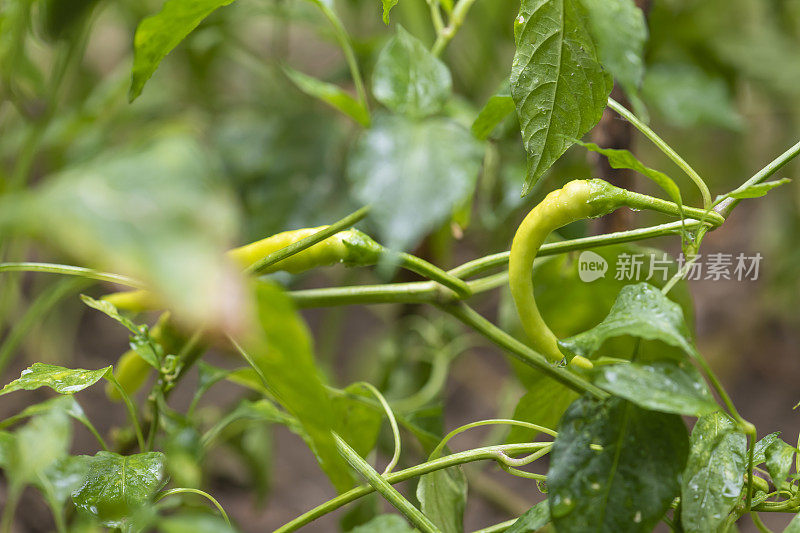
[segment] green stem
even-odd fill
[[[444,25],[439,5],[439,0],[426,0],[430,10],[431,17],[435,32],[438,36],[444,29]]]
[[[339,232],[352,226],[366,217],[370,210],[370,206],[365,206],[360,209],[325,228],[309,236],[299,240],[287,246],[269,254],[251,265],[246,269],[246,273],[260,273],[272,265],[304,250],[334,235]]]
[[[13,524],[14,515],[23,489],[15,483],[10,483],[8,489],[8,494],[0,522],[0,531],[3,533],[11,533],[11,528]]]
[[[508,444],[503,445],[484,447],[456,453],[389,474],[383,478],[390,484],[394,484],[432,472],[451,467],[472,462],[486,460],[497,460],[500,453],[531,453],[540,449],[540,445],[522,444]],[[295,531],[321,517],[347,504],[375,491],[371,485],[362,485],[336,497],[314,508],[274,531],[274,533],[287,533]]]
[[[701,221],[710,223],[714,226],[720,226],[725,222],[725,218],[715,211],[711,211],[687,206],[681,206],[669,201],[636,192],[625,190],[626,205],[631,208],[642,210],[651,210],[675,216],[681,216],[681,212],[687,216],[693,217]]]
[[[399,265],[436,282],[452,290],[461,298],[467,298],[471,296],[472,292],[466,282],[453,275],[418,257],[407,253],[398,253]]]
[[[396,419],[391,407],[381,392],[375,386],[368,382],[357,382],[356,384],[365,388],[369,391],[376,397],[384,411],[390,423],[394,441],[394,450],[393,455],[389,463],[386,467],[382,475],[384,476],[392,471],[398,463],[401,452],[401,441],[400,434]]]
[[[379,474],[338,435],[334,431],[333,435],[339,452],[352,467],[368,481],[370,485],[398,510],[417,528],[424,533],[440,533],[439,529],[418,509],[412,504],[383,477]]]
[[[757,513],[751,511],[750,515],[753,522],[757,529],[762,533],[773,533],[761,520]]]
[[[27,262],[9,262],[5,263],[0,263],[0,272],[37,272],[58,274],[75,276],[124,285],[134,288],[141,289],[145,288],[144,284],[134,279],[127,276],[99,271],[88,268],[69,265],[47,263]]]
[[[157,502],[171,495],[188,493],[200,495],[210,501],[215,506],[226,523],[229,527],[231,524],[229,518],[224,509],[218,501],[209,494],[201,490],[192,488],[181,488],[170,489],[161,493],[156,496],[155,501]]]
[[[446,47],[460,29],[464,22],[468,12],[476,0],[459,0],[455,6],[451,15],[447,26],[441,29],[438,33],[437,38],[433,46],[431,51],[433,55],[438,56],[443,52]]]
[[[125,404],[128,414],[135,431],[137,442],[141,452],[146,452],[145,442],[141,427],[139,423],[138,416],[135,405],[134,405],[129,396],[110,371],[103,377],[107,380],[116,388]]]
[[[588,393],[600,399],[605,399],[609,394],[563,367],[554,366],[543,356],[499,328],[466,305],[462,303],[445,305],[437,304],[440,308],[484,336],[491,341],[509,352],[515,357],[524,363],[540,371],[571,389],[581,394]]]
[[[517,522],[518,518],[516,518],[507,521],[474,531],[473,533],[502,533],[506,531],[513,525]]]
[[[612,98],[609,97],[607,105],[627,120],[642,133],[668,157],[685,172],[698,188],[703,198],[703,204],[706,210],[710,210],[712,206],[710,191],[704,181],[694,169],[662,139],[651,129],[641,121],[631,112]]]

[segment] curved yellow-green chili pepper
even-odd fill
[[[565,359],[557,344],[558,339],[542,319],[534,298],[532,275],[533,263],[539,249],[548,235],[556,229],[578,220],[602,216],[624,206],[636,209],[649,209],[673,215],[688,215],[716,226],[724,222],[724,218],[716,212],[681,206],[667,201],[618,188],[600,179],[572,180],[562,188],[547,195],[544,200],[531,210],[520,226],[513,240],[509,261],[509,277],[511,293],[524,328],[533,348],[555,363]],[[575,357],[569,362],[574,366],[591,369],[591,362],[584,358]]]

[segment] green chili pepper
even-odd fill
[[[533,263],[539,249],[548,235],[554,230],[581,219],[598,217],[625,206],[635,209],[648,209],[674,215],[688,215],[716,226],[724,222],[724,218],[716,212],[681,206],[670,202],[618,188],[600,179],[570,181],[562,188],[549,193],[543,201],[533,208],[520,225],[512,244],[509,261],[509,278],[511,292],[524,328],[531,342],[532,347],[554,362],[559,362],[565,359],[557,344],[558,339],[546,324],[540,314],[534,298],[532,274]],[[584,358],[575,357],[569,362],[574,366],[590,368],[592,363]]]

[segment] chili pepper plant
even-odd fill
[[[49,509],[48,528],[60,531],[261,531],[238,517],[215,492],[216,457],[230,453],[246,466],[248,486],[272,518],[269,480],[271,431],[285,426],[315,459],[329,495],[295,515],[268,519],[274,531],[464,532],[467,503],[487,496],[485,472],[501,468],[495,500],[506,516],[480,532],[734,531],[745,522],[765,532],[764,514],[783,513],[791,533],[800,530],[800,461],[794,435],[768,433],[744,418],[696,343],[687,274],[699,258],[705,238],[720,229],[740,202],[768,201],[792,187],[777,173],[800,152],[791,136],[783,151],[750,177],[707,177],[667,142],[686,133],[698,116],[732,130],[742,126],[725,83],[686,58],[699,46],[663,34],[684,8],[703,21],[702,8],[620,0],[385,0],[381,2],[317,0],[178,0],[110,5],[92,0],[3,0],[0,11],[0,145],[0,368],[24,368],[18,378],[8,377],[0,401],[16,398],[18,408],[0,423],[2,533],[27,530],[22,504],[32,494]],[[493,365],[510,364],[508,405],[498,402],[495,417],[452,425],[443,417],[454,360],[477,345]],[[685,259],[663,280],[579,280],[582,252],[602,262],[640,250],[644,241],[678,250]],[[330,354],[343,318],[366,309],[384,320],[351,381]],[[63,355],[71,341],[48,342],[49,336],[74,338],[78,322],[129,344],[82,368]],[[108,50],[95,30],[110,27],[133,49],[132,63],[103,64]],[[609,121],[633,132],[650,167],[627,146],[603,145],[600,134]],[[625,229],[604,232],[585,220],[629,211],[636,212]],[[522,482],[536,496],[514,510],[501,494]],[[294,49],[322,53],[324,68],[304,63]],[[493,427],[479,446],[465,447],[463,435]],[[681,115],[658,90],[673,81]],[[118,413],[111,425],[92,420],[101,409]],[[638,174],[638,181],[621,181],[603,168]],[[72,440],[80,431],[94,440],[77,451]],[[212,391],[227,386],[236,401],[221,401]],[[727,71],[746,78],[750,67],[733,63]],[[240,98],[242,87],[253,87],[255,98]],[[685,97],[693,82],[705,89]],[[29,361],[32,345],[44,355]],[[660,136],[649,124],[667,124]]]

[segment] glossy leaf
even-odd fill
[[[447,66],[430,52],[426,46],[398,24],[395,36],[388,42],[381,52],[375,66],[372,79],[372,91],[375,98],[396,113],[420,117],[431,115],[440,111],[450,96],[452,89],[452,79]]]
[[[689,533],[715,531],[722,523],[738,501],[742,489],[747,461],[746,438],[736,424],[725,414],[720,411],[700,417],[691,434],[689,458],[683,476],[681,491],[682,510],[681,517],[684,529]]]
[[[383,13],[382,18],[383,16],[383,21],[387,26],[390,21],[390,12],[395,5],[400,1],[398,0],[382,0]]]
[[[415,246],[423,236],[448,220],[455,207],[472,193],[482,161],[483,151],[481,144],[466,130],[450,120],[436,119],[413,121],[403,117],[382,115],[375,118],[372,128],[362,135],[350,155],[348,175],[353,187],[353,196],[361,203],[372,203],[370,218],[376,222],[381,240],[390,248],[404,250]]]
[[[404,518],[396,514],[385,514],[377,516],[368,522],[352,529],[348,533],[413,533],[418,530],[412,528]]]
[[[369,112],[361,102],[346,92],[337,85],[323,81],[286,66],[283,66],[284,71],[289,78],[301,91],[310,96],[326,103],[350,117],[363,126],[368,127],[370,122]]]
[[[249,355],[259,376],[265,383],[272,395],[300,424],[306,441],[315,454],[320,465],[338,490],[343,491],[351,487],[353,478],[347,463],[340,456],[331,432],[338,429],[338,422],[321,374],[314,360],[311,336],[305,324],[289,298],[278,286],[266,283],[258,283],[255,290],[259,331],[244,342],[244,348]]]
[[[787,479],[794,463],[796,449],[792,446],[777,438],[773,443],[768,446],[765,451],[765,458],[766,466],[774,485],[779,488],[785,488],[787,484]]]
[[[628,400],[643,408],[663,412],[694,416],[701,416],[720,409],[699,372],[686,361],[663,360],[649,364],[633,363],[598,366],[594,380],[595,384],[617,396]]]
[[[766,449],[779,439],[781,432],[775,432],[767,435],[755,443],[754,450],[753,466],[757,466],[766,461]]]
[[[636,5],[633,0],[580,0],[588,14],[588,27],[595,42],[601,63],[613,76],[625,90],[631,100],[638,101],[638,89],[641,84],[645,69],[643,57],[645,44],[647,39],[647,27],[644,14]]]
[[[512,94],[520,121],[523,142],[528,155],[528,173],[523,193],[527,194],[533,186],[571,144],[565,136],[579,139],[600,120],[612,87],[612,80],[603,70],[598,60],[596,48],[588,30],[585,10],[578,0],[523,0],[515,26],[517,49],[514,57],[510,81]]]
[[[153,498],[164,482],[164,455],[158,451],[125,456],[109,452],[102,451],[93,456],[83,456],[87,464],[87,474],[82,484],[73,494],[73,501],[78,508],[96,518],[104,525],[110,527],[123,527],[128,523],[135,512],[152,502]]]
[[[624,335],[629,335],[645,339],[658,340],[681,349],[688,354],[696,354],[691,335],[685,321],[680,305],[670,300],[658,289],[647,283],[639,283],[626,286],[621,290],[608,315],[600,324],[585,332],[560,341],[559,346],[569,354],[589,357],[597,351],[607,339]]]
[[[145,84],[155,72],[163,58],[196,28],[207,16],[220,7],[230,4],[234,0],[167,0],[160,12],[141,21],[136,30],[134,38],[134,62],[128,100],[133,101],[140,95]]]
[[[747,187],[739,191],[735,191],[727,194],[718,196],[714,201],[719,201],[726,198],[745,199],[756,198],[765,196],[768,192],[777,187],[791,182],[792,180],[788,178],[784,178],[778,180],[770,181],[757,184]]]
[[[657,170],[647,167],[638,160],[629,150],[600,148],[596,143],[585,143],[576,139],[577,143],[589,150],[600,154],[606,157],[611,167],[617,169],[629,169],[639,173],[651,180],[664,190],[675,203],[682,205],[682,200],[680,190],[676,183],[667,175]]]
[[[677,64],[657,64],[649,67],[643,84],[642,93],[649,105],[656,109],[669,122],[677,127],[689,129],[702,125],[716,126],[734,130],[740,129],[743,125],[743,118],[736,110],[729,90],[724,79],[707,74],[699,67],[686,63]]]
[[[417,488],[417,497],[421,504],[422,512],[444,533],[460,533],[464,531],[463,521],[467,498],[467,479],[461,467],[457,466],[432,472],[421,476]]]
[[[510,528],[505,531],[505,533],[534,533],[545,526],[550,520],[550,512],[549,505],[547,500],[543,500],[524,513]]]
[[[515,110],[515,104],[510,92],[507,82],[497,94],[493,95],[483,107],[474,121],[471,128],[473,135],[480,140],[485,140],[503,120]]]
[[[23,371],[18,379],[8,384],[0,391],[0,395],[20,390],[33,390],[43,387],[49,387],[61,394],[73,394],[89,387],[104,377],[113,368],[110,366],[96,370],[70,369],[59,366],[35,362],[32,366]]]
[[[650,532],[661,519],[680,490],[679,478],[685,464],[688,451],[688,434],[681,418],[676,415],[646,411],[626,401],[614,398],[601,402],[589,397],[583,397],[571,405],[563,417],[553,448],[547,482],[550,513],[555,529],[565,531]]]

